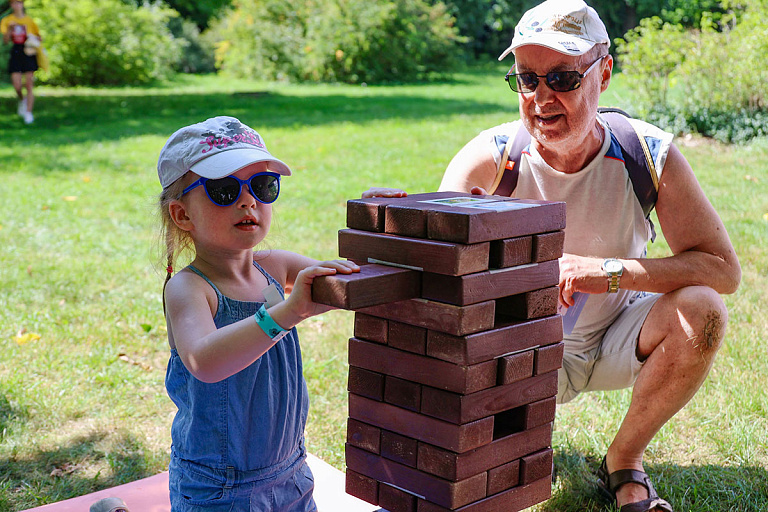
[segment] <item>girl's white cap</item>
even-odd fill
[[[547,0],[525,13],[515,28],[514,35],[511,44],[501,55],[498,60],[501,60],[521,46],[526,45],[538,45],[550,48],[564,54],[577,56],[586,53],[596,44],[610,44],[610,39],[604,24],[595,10],[582,0]]]
[[[202,177],[213,179],[225,177],[253,163],[265,161],[270,162],[269,170],[285,176],[291,176],[291,170],[286,164],[270,154],[260,134],[233,117],[219,116],[179,129],[170,137],[160,152],[157,168],[161,186],[165,189],[190,170]]]

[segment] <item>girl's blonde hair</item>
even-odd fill
[[[163,190],[158,199],[158,206],[161,224],[160,237],[160,243],[163,248],[162,263],[166,265],[166,276],[163,287],[163,307],[165,313],[165,302],[164,298],[166,285],[174,273],[174,265],[181,255],[188,252],[193,253],[194,247],[192,239],[188,232],[181,229],[175,224],[170,215],[169,206],[172,201],[179,199],[186,185],[187,180],[180,178]]]

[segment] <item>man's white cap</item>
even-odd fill
[[[157,168],[160,182],[164,189],[191,170],[202,177],[213,179],[225,177],[253,163],[265,161],[270,162],[269,170],[285,176],[291,176],[291,170],[286,164],[270,154],[259,134],[233,117],[219,116],[179,129],[168,140],[160,152]]]
[[[565,54],[578,56],[588,52],[595,44],[606,43],[610,46],[610,39],[603,23],[596,11],[582,0],[547,0],[526,12],[516,26],[511,44],[501,55],[497,60],[501,60],[521,46],[526,45],[537,45],[544,46]]]

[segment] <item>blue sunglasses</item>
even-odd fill
[[[200,186],[204,187],[207,197],[215,204],[221,206],[228,206],[234,204],[240,197],[243,185],[247,186],[252,196],[262,204],[271,204],[278,198],[280,189],[280,175],[272,172],[263,172],[255,174],[247,180],[243,180],[231,175],[223,178],[215,179],[210,179],[202,177],[183,190],[180,197]]]

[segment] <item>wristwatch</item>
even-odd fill
[[[604,260],[601,268],[607,273],[608,279],[608,293],[614,293],[618,292],[619,288],[620,279],[623,273],[624,268],[623,264],[620,260],[613,258],[609,258]]]

